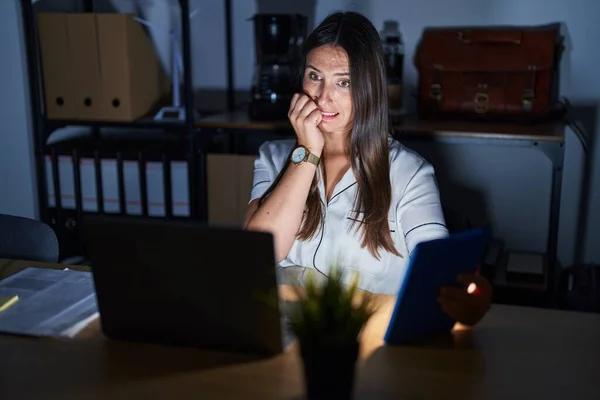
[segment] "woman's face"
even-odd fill
[[[351,129],[353,117],[353,106],[351,92],[350,71],[349,60],[346,52],[342,48],[326,45],[314,49],[308,53],[306,63],[303,80],[303,90],[315,101],[321,112],[323,117],[319,127],[323,133],[346,133]]]

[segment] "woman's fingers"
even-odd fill
[[[300,96],[300,94],[299,93],[295,93],[292,98],[290,104],[290,106],[288,112],[288,117],[290,117]]]
[[[299,121],[306,121],[311,114],[316,110],[318,109],[317,105],[311,100],[305,103],[302,109],[299,114]]]
[[[307,117],[307,120],[312,123],[316,126],[317,125],[321,122],[322,118],[322,116],[321,112],[316,105],[315,108]]]
[[[291,109],[290,119],[297,121],[299,119],[301,111],[303,110],[305,106],[310,100],[306,95],[299,95],[299,96],[292,110]]]

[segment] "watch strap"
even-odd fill
[[[316,166],[318,166],[320,161],[320,158],[314,154],[309,151],[308,152],[308,153],[306,161],[315,165]]]

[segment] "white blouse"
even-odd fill
[[[367,248],[361,248],[360,232],[355,232],[358,224],[350,229],[354,215],[353,208],[358,184],[351,169],[339,181],[329,202],[326,201],[321,168],[317,169],[319,188],[324,207],[324,223],[311,240],[303,241],[296,239],[289,253],[279,266],[283,268],[294,266],[313,268],[326,276],[333,265],[343,268],[346,279],[351,279],[353,270],[359,273],[359,288],[375,293],[396,294],[405,276],[410,255],[417,243],[447,236],[448,231],[446,227],[433,167],[419,155],[390,137],[390,176],[392,188],[392,198],[388,218],[392,237],[401,258],[380,248],[380,259],[373,257]],[[295,143],[295,139],[264,142],[261,146],[256,160],[250,201],[261,197],[282,169]]]

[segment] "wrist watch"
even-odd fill
[[[305,146],[299,145],[293,151],[291,156],[291,160],[293,164],[298,165],[304,162],[308,162],[318,166],[320,161],[319,157],[311,153]]]

